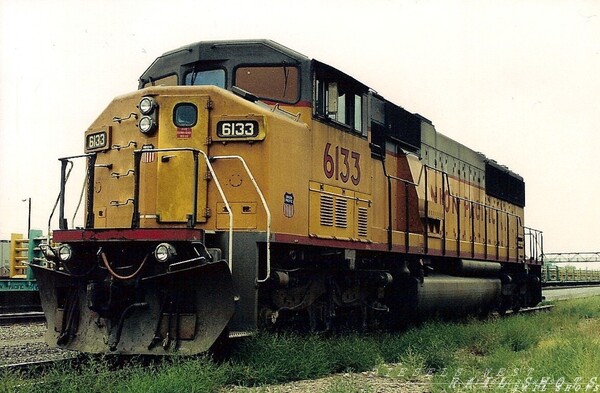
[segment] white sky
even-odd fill
[[[527,196],[526,225],[544,230],[546,251],[599,251],[600,241],[597,228],[600,222],[600,165],[597,159],[600,149],[600,1],[510,0],[485,1],[471,0],[393,1],[389,0],[299,1],[126,1],[0,0],[0,239],[8,238],[11,232],[26,232],[28,196],[33,200],[32,228],[44,229],[58,191],[60,165],[56,158],[83,152],[83,132],[113,97],[136,89],[138,77],[156,57],[169,50],[200,40],[268,38],[349,73],[397,104],[433,120],[437,130],[502,163],[525,178]]]

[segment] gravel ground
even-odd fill
[[[559,287],[551,288],[543,288],[543,294],[548,301],[564,300],[576,298],[583,298],[593,296],[600,296],[600,286],[589,286],[585,287],[579,287],[563,288]]]
[[[53,348],[49,348],[44,341],[44,336],[46,329],[45,323],[32,323],[30,324],[19,324],[0,326],[0,366],[4,365],[27,362],[60,359],[74,356],[75,352]]]
[[[318,379],[298,381],[280,385],[270,385],[250,388],[237,386],[230,386],[222,390],[221,393],[293,393],[316,392],[335,392],[342,391],[372,393],[423,393],[431,391],[431,376],[424,375],[413,377],[408,380],[381,373],[376,368],[375,370],[361,373],[347,373],[334,375]],[[386,368],[393,367],[395,365],[386,365]]]

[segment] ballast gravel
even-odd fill
[[[54,348],[50,348],[44,341],[44,335],[46,331],[45,323],[29,323],[27,324],[22,324],[4,325],[0,326],[0,366],[14,364],[33,362],[54,360],[74,357],[76,353],[72,351]]]
[[[219,391],[219,393],[293,393],[316,392],[335,392],[339,391],[343,392],[372,393],[422,393],[431,392],[432,388],[431,377],[424,376],[407,381],[405,380],[383,375],[376,370],[366,372],[337,374],[318,379],[310,380],[296,381],[284,384],[253,387],[229,386]]]

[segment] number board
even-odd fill
[[[106,129],[98,131],[93,131],[86,134],[85,139],[85,151],[88,152],[99,151],[106,150],[110,148],[110,129]]]
[[[258,121],[254,120],[236,121],[231,121],[219,121],[217,124],[217,136],[220,138],[256,138],[259,134],[259,125]]]

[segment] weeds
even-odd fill
[[[252,385],[281,382],[300,379],[309,379],[329,374],[334,370],[329,353],[318,336],[308,336],[302,337],[289,333],[283,334],[261,334],[244,342],[235,350],[231,361],[228,365],[232,372],[230,382],[245,385]]]

